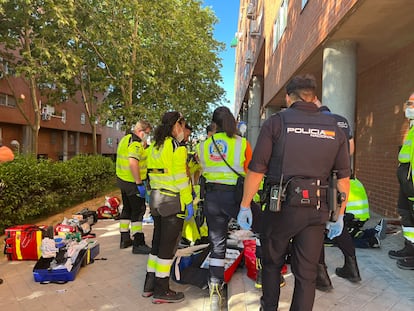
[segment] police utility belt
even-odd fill
[[[314,179],[299,177],[294,177],[283,183],[283,175],[279,184],[268,185],[265,194],[268,195],[268,200],[264,199],[268,206],[269,211],[277,212],[280,211],[284,202],[289,206],[298,207],[310,207],[319,209],[321,206],[321,202],[327,202],[328,184],[322,184],[320,179]]]

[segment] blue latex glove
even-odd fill
[[[329,231],[327,235],[328,239],[332,239],[339,236],[342,232],[344,227],[344,220],[343,222],[344,215],[339,215],[338,220],[335,222],[333,222],[329,223]]]
[[[187,215],[185,219],[186,220],[188,221],[194,214],[194,211],[192,202],[186,205]]]
[[[140,184],[138,185],[137,183],[137,187],[139,194],[139,195],[141,198],[145,198],[146,190],[146,189],[144,184]]]
[[[250,230],[252,223],[252,218],[253,220],[251,208],[250,207],[246,207],[240,206],[240,209],[237,217],[237,221],[242,230]]]

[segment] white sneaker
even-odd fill
[[[377,232],[377,237],[382,240],[386,238],[386,234],[387,224],[386,220],[383,217],[375,227],[375,229]]]

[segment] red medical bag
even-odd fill
[[[119,211],[118,207],[114,207],[102,206],[97,209],[97,218],[100,219],[118,219],[119,217]]]
[[[41,249],[40,249],[42,240],[44,237],[48,237],[53,238],[53,227],[49,226],[39,225],[41,226],[33,225],[17,225],[12,227],[5,229],[5,243],[4,254],[7,255],[8,260],[38,260],[41,256]]]

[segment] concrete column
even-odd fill
[[[67,161],[68,159],[68,131],[63,131],[62,135],[63,139],[62,144],[62,159],[63,161]]]
[[[247,134],[248,132],[247,138],[251,145],[254,149],[259,133],[260,129],[260,113],[262,98],[262,80],[257,76],[253,76],[252,80],[252,84],[249,89],[248,112],[248,121]]]
[[[322,104],[328,106],[332,112],[346,117],[354,130],[355,116],[356,96],[357,74],[357,46],[355,42],[350,40],[342,40],[328,43],[324,49],[323,54],[322,92]]]

